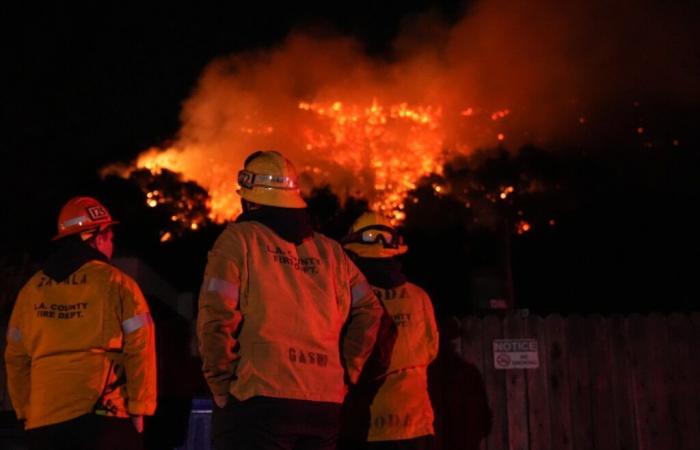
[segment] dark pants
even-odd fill
[[[230,395],[228,404],[223,408],[214,407],[212,422],[212,437],[215,450],[335,450],[339,430],[340,404],[264,397],[256,397],[240,402]]]
[[[128,419],[101,416],[93,414],[87,414],[65,422],[33,429],[27,431],[27,439],[30,450],[139,450],[143,449],[142,438]]]

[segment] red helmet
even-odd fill
[[[110,225],[118,223],[117,221],[113,220],[108,210],[99,202],[93,198],[89,197],[75,197],[67,202],[62,208],[58,218],[58,234],[51,239],[54,240],[60,239],[70,235],[91,231],[103,230]]]

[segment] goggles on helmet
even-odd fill
[[[343,239],[343,243],[356,242],[370,244],[382,243],[386,248],[397,248],[401,245],[403,245],[403,238],[393,228],[383,225],[370,225],[350,234]]]
[[[241,170],[238,174],[238,184],[242,187],[249,189],[256,187],[262,187],[279,189],[292,190],[298,189],[299,187],[297,180],[291,177],[262,174],[258,174],[245,170]]]

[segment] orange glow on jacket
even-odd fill
[[[352,382],[356,381],[375,341],[382,309],[364,277],[336,242],[316,233],[298,246],[283,240],[267,227],[256,222],[231,223],[219,237],[210,253],[199,298],[198,333],[205,377],[213,394],[230,393],[240,400],[261,396],[341,403],[346,393],[345,376]]]
[[[60,284],[38,271],[23,287],[17,299],[9,324],[5,355],[8,375],[8,389],[13,406],[19,419],[26,419],[25,428],[30,429],[66,421],[92,411],[101,397],[100,407],[110,410],[110,416],[153,415],[156,404],[156,373],[154,328],[145,299],[136,283],[128,276],[113,266],[99,261],[90,261],[77,270]],[[116,381],[125,376],[125,384]]]
[[[368,435],[368,441],[402,440],[434,434],[433,425],[434,416],[427,388],[427,366],[437,357],[439,338],[431,301],[423,289],[411,283],[407,283],[391,289],[372,288],[396,324],[397,334],[391,354],[390,366],[370,406],[371,417]]]

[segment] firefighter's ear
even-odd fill
[[[94,247],[103,254],[108,258],[106,259],[111,259],[113,251],[113,232],[110,226],[96,234],[94,240]]]

